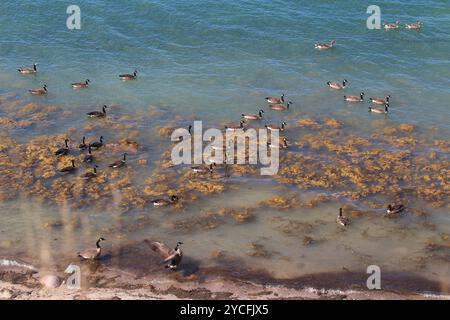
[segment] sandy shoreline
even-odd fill
[[[270,284],[233,278],[226,272],[221,275],[214,273],[209,273],[207,279],[200,276],[184,276],[179,273],[156,272],[150,275],[140,275],[136,273],[98,265],[87,265],[88,270],[95,270],[82,278],[82,288],[78,290],[68,288],[65,282],[66,274],[16,266],[0,266],[0,299],[35,300],[134,300],[176,300],[180,299],[207,300],[213,299],[226,300],[235,300],[292,299],[296,300],[313,299],[361,300],[368,299],[382,300],[387,299],[402,299],[420,300],[425,299],[450,300],[447,287],[441,285],[439,293],[427,293],[423,288],[432,288],[433,283],[420,282],[420,279],[406,279],[412,287],[416,282],[423,290],[395,289],[395,282],[387,280],[389,289],[375,290],[369,290],[361,286],[357,286],[350,281],[345,287],[337,282],[332,283],[330,279],[337,277],[342,279],[343,283],[359,275],[353,275],[349,278],[338,275],[310,275],[299,280],[280,280],[278,285],[274,281]],[[45,287],[41,280],[47,275],[55,275],[60,281],[56,288]],[[320,286],[321,282],[329,285]]]

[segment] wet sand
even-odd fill
[[[0,266],[0,299],[156,299],[222,299],[226,300],[255,299],[394,299],[450,299],[450,282],[432,281],[415,274],[404,272],[392,272],[382,273],[381,282],[382,290],[368,290],[366,286],[367,274],[343,269],[325,273],[310,274],[288,279],[277,279],[262,270],[255,270],[245,265],[244,261],[219,253],[215,258],[218,267],[202,267],[200,262],[187,257],[177,272],[165,270],[159,258],[151,251],[141,249],[148,245],[148,239],[144,241],[123,247],[113,252],[108,252],[101,256],[98,261],[90,262],[73,259],[64,261],[58,266],[40,268],[26,262],[15,262]],[[68,275],[62,272],[68,264],[77,264],[81,270],[81,290],[68,289],[66,282]],[[53,288],[46,288],[42,280],[49,275],[56,276],[59,283]]]

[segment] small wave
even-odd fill
[[[36,271],[37,270],[34,266],[16,261],[17,260],[0,259],[0,266],[9,267],[15,267],[24,268],[30,270]]]

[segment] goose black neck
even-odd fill
[[[100,239],[98,239],[96,243],[96,247],[99,248],[100,248]]]

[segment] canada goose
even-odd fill
[[[405,28],[408,29],[418,30],[422,28],[423,23],[419,21],[415,23],[405,24]]]
[[[265,97],[266,102],[270,104],[280,104],[284,103],[284,98],[285,96],[283,92],[281,96],[279,97],[281,98],[275,97]]]
[[[89,86],[90,80],[88,79],[86,79],[85,82],[72,83],[71,85],[73,89],[78,89],[87,88]]]
[[[272,124],[266,125],[264,126],[269,130],[275,130],[284,131],[287,124],[286,122],[282,122],[281,126],[271,125]]]
[[[325,49],[329,49],[333,48],[336,42],[337,41],[333,40],[329,43],[317,43],[313,46],[317,49],[321,50]]]
[[[94,158],[92,154],[91,146],[89,144],[88,149],[88,154],[84,156],[83,161],[83,162],[88,163],[89,163],[93,162]]]
[[[280,111],[284,111],[289,109],[291,104],[293,103],[290,101],[288,102],[287,102],[286,106],[283,104],[278,104],[270,105],[269,107],[273,110]]]
[[[386,215],[395,215],[405,210],[407,208],[402,204],[393,205],[389,204],[386,210]]]
[[[251,120],[260,120],[264,117],[263,116],[264,111],[262,110],[260,110],[258,114],[242,114],[242,116],[244,119]]]
[[[102,111],[94,111],[87,113],[88,117],[91,118],[101,118],[106,116],[106,109],[108,108],[105,104],[102,108]]]
[[[93,171],[92,172],[88,172],[83,175],[83,179],[89,180],[93,178],[97,177],[97,170],[98,166],[97,165],[93,167]]]
[[[133,80],[137,79],[137,73],[138,73],[136,69],[133,74],[125,74],[119,75],[119,78],[124,81]]]
[[[97,240],[96,244],[96,248],[91,248],[78,252],[78,256],[86,260],[94,260],[100,256],[101,252],[100,242],[105,240],[105,239],[101,237]]]
[[[281,145],[280,143],[276,144],[272,144],[268,142],[267,143],[267,144],[269,148],[280,149],[287,149],[289,148],[288,141],[286,137],[283,137]]]
[[[46,95],[48,92],[47,86],[48,85],[44,84],[43,88],[33,89],[29,90],[29,93],[33,95]]]
[[[364,92],[362,92],[361,91],[360,96],[348,96],[344,95],[344,97],[345,101],[350,102],[363,102],[364,100]]]
[[[174,249],[170,249],[168,246],[161,242],[152,242],[151,246],[152,250],[158,253],[164,260],[164,262],[168,262],[170,263],[166,265],[166,268],[168,268],[172,270],[176,270],[180,264],[182,260],[183,256],[183,253],[180,247],[182,244],[182,242],[177,242],[176,246]]]
[[[384,28],[387,30],[391,30],[398,29],[400,25],[400,23],[401,22],[397,21],[394,23],[390,23],[384,24]]]
[[[59,172],[64,173],[71,173],[75,172],[77,168],[75,166],[75,160],[72,159],[71,162],[71,166],[68,166],[63,168],[59,170]]]
[[[349,219],[345,216],[342,213],[343,209],[341,207],[339,210],[339,213],[336,219],[336,222],[340,225],[345,226],[349,225]]]
[[[229,125],[225,126],[225,129],[231,131],[233,131],[243,129],[243,128],[245,121],[246,120],[241,120],[239,125]]]
[[[177,141],[176,139],[175,142],[179,142],[183,141],[184,138],[188,138],[191,137],[192,133],[192,125],[189,125],[188,128],[188,134],[183,136],[179,136]]]
[[[212,173],[213,171],[213,167],[217,166],[216,165],[216,163],[214,162],[212,163],[211,163],[209,167],[201,166],[199,166],[191,167],[192,172],[200,174]]]
[[[109,167],[114,168],[118,168],[123,166],[126,165],[126,159],[127,153],[124,153],[123,155],[123,159],[118,160],[113,163],[110,164]]]
[[[37,63],[34,63],[33,67],[21,67],[17,69],[19,73],[24,74],[33,74],[37,73]]]
[[[374,108],[370,106],[369,108],[369,112],[371,112],[381,114],[386,114],[389,112],[388,107],[389,109],[389,104],[385,104],[385,108],[384,109]]]
[[[59,157],[60,156],[67,155],[69,153],[69,149],[68,145],[69,139],[65,139],[65,147],[61,148],[56,151],[55,152],[54,154]]]
[[[85,138],[83,135],[82,142],[83,143],[79,144],[78,148],[81,150],[83,150],[87,148],[88,147],[85,142]]]
[[[332,82],[328,81],[327,84],[330,88],[338,90],[341,90],[345,88],[347,83],[349,82],[345,79],[344,79],[342,83],[342,84],[336,82]]]
[[[155,207],[168,206],[168,205],[176,203],[179,199],[179,197],[175,195],[172,195],[168,200],[166,199],[156,199],[151,201],[151,202]]]
[[[390,95],[387,95],[384,99],[382,98],[373,97],[369,99],[371,103],[380,105],[384,105],[389,104],[390,100]]]
[[[103,145],[103,136],[101,136],[99,140],[99,141],[94,142],[91,144],[90,145],[91,148],[99,150],[97,149],[100,149]]]

